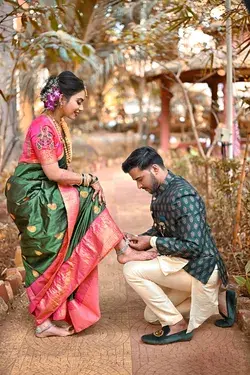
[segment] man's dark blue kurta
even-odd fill
[[[183,178],[175,175],[169,170],[168,174],[164,182],[153,195],[151,205],[151,212],[154,222],[152,228],[147,231],[144,235],[157,236],[156,246],[158,251],[161,255],[180,257],[189,260],[188,264],[184,268],[184,270],[203,283],[207,283],[216,265],[217,265],[220,277],[225,286],[228,280],[226,268],[212,236],[210,228],[206,220],[206,214],[205,205],[202,199],[195,189]]]

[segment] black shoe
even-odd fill
[[[227,290],[226,293],[226,300],[227,312],[228,316],[226,316],[222,313],[219,310],[219,312],[223,317],[225,319],[222,319],[215,321],[215,325],[219,327],[226,328],[233,326],[234,323],[236,319],[236,309],[237,301],[236,292],[233,290]]]
[[[167,334],[171,331],[170,330],[169,326],[163,326],[161,330],[157,331],[154,333],[142,336],[141,339],[144,343],[154,345],[163,345],[172,343],[177,342],[185,341],[189,341],[193,338],[193,334],[192,332],[188,333],[184,330],[180,332],[173,334],[169,335]]]

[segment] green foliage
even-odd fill
[[[203,0],[199,1],[185,0],[172,0],[166,1],[160,0],[155,3],[151,12],[147,16],[146,22],[141,24],[133,23],[129,28],[125,28],[123,32],[117,32],[116,28],[107,30],[107,33],[110,38],[110,42],[115,41],[116,44],[122,45],[127,49],[134,50],[139,49],[146,52],[151,58],[157,59],[164,58],[165,61],[171,60],[176,48],[177,42],[179,37],[178,34],[179,29],[189,27],[198,28],[211,35],[215,38],[215,42],[225,38],[225,21],[227,17],[231,17],[234,29],[234,33],[241,33],[249,27],[250,22],[250,18],[243,4],[236,1],[232,0],[232,10],[229,15],[223,7],[224,2],[220,1]],[[212,13],[217,7],[221,17],[219,22],[213,18]],[[211,47],[211,56],[210,63],[212,66],[213,60],[213,55],[215,51]],[[250,43],[249,38],[246,38],[248,42],[246,46]]]
[[[190,156],[187,154],[181,157],[176,157],[176,155],[172,154],[171,156],[173,163],[173,170],[175,174],[188,178],[190,171]]]
[[[234,276],[234,278],[237,284],[241,287],[246,287],[247,290],[249,295],[250,295],[250,260],[249,260],[245,267],[245,277],[241,276]]]
[[[63,61],[68,62],[70,61],[70,58],[68,54],[66,49],[63,47],[59,47],[59,54]]]
[[[29,71],[49,61],[54,62],[71,62],[73,66],[80,63],[90,60],[94,50],[92,46],[84,42],[76,36],[68,33],[68,28],[69,14],[74,14],[76,4],[58,0],[53,2],[54,5],[47,6],[42,2],[31,2],[28,7],[18,5],[15,1],[6,0],[6,13],[0,19],[0,42],[4,43],[5,47],[5,53],[9,52],[12,59],[16,60],[15,69],[19,69]],[[9,26],[6,33],[6,25],[12,24],[13,20],[16,20],[17,30],[12,29]]]
[[[91,67],[92,72],[98,70],[96,77],[106,83],[115,66],[120,66],[131,60],[139,61],[149,59],[153,61],[168,61],[178,58],[177,46],[179,37],[178,32],[181,27],[198,27],[208,33],[212,33],[216,40],[225,36],[225,20],[228,14],[224,13],[222,17],[221,26],[214,29],[214,20],[211,16],[211,10],[220,5],[222,1],[203,0],[199,1],[183,0],[142,0],[133,1],[125,0],[98,0],[98,7],[94,7],[97,1],[85,0],[86,1],[75,0],[71,2],[60,0],[53,1],[49,7],[42,2],[29,2],[29,8],[25,9],[12,0],[5,1],[11,8],[4,21],[0,17],[0,38],[10,52],[18,61],[16,68],[29,70],[32,62],[32,69],[48,62],[69,63],[76,67],[85,62]],[[232,0],[232,11],[230,15],[239,32],[249,27],[249,17],[244,6],[236,1]],[[19,17],[21,24],[21,29],[17,32],[12,32],[8,37],[8,43],[6,43],[6,36],[3,31],[5,22]],[[215,51],[211,50],[209,55],[208,68],[212,69]],[[249,38],[241,45],[242,49],[248,51]],[[95,49],[104,60],[98,60],[94,54]],[[92,49],[89,44],[83,42],[83,40],[91,41]],[[119,54],[123,56],[122,61],[116,58]],[[96,69],[99,64],[103,65],[100,69]],[[124,27],[119,30],[118,24]]]

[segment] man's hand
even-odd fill
[[[130,240],[131,238],[137,236],[132,234],[131,233],[125,232],[124,233],[123,231],[124,237],[125,239]]]
[[[150,242],[151,236],[133,236],[129,239],[129,243],[131,247],[132,248],[139,251],[147,250],[151,248]]]

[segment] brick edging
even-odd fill
[[[25,276],[25,271],[24,267],[16,267],[14,268],[10,268],[3,271],[1,275],[2,279],[0,279],[0,321],[4,318],[8,312],[10,307],[13,303],[14,297],[18,295],[24,284]]]

